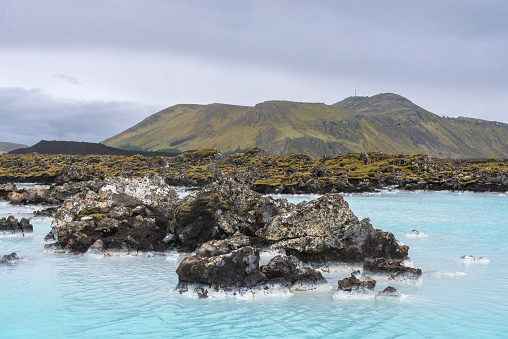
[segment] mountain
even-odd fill
[[[4,153],[17,149],[29,147],[27,145],[14,143],[6,142],[0,142],[0,154]]]
[[[177,155],[176,153],[162,152],[155,152],[132,150],[126,150],[110,147],[103,144],[86,142],[64,141],[51,141],[41,140],[40,142],[30,147],[22,148],[10,151],[9,154],[27,154],[35,152],[41,154],[54,154],[77,155],[87,155],[91,154],[98,155],[116,155],[131,156],[137,154],[148,156],[173,156]]]
[[[316,158],[325,155],[336,155],[353,152],[379,151],[392,154],[400,153],[409,154],[425,153],[442,158],[472,158],[485,157],[508,158],[508,124],[469,118],[445,118],[429,112],[400,95],[385,93],[369,97],[351,97],[332,105],[283,101],[267,101],[251,107],[221,104],[199,105],[176,105],[154,114],[126,131],[103,141],[107,146],[151,150],[217,148],[225,153],[245,150],[254,147],[259,147],[274,155],[306,154]]]

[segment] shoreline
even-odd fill
[[[508,159],[434,159],[427,155],[388,155],[380,152],[354,153],[332,157],[326,157],[316,160],[304,155],[294,155],[286,157],[271,156],[259,148],[242,153],[226,156],[214,149],[206,149],[201,151],[183,153],[175,157],[148,157],[140,155],[129,156],[107,155],[42,155],[34,153],[24,155],[0,154],[0,184],[15,183],[29,183],[59,185],[71,182],[80,182],[109,177],[138,178],[150,174],[159,174],[170,186],[201,188],[220,177],[230,177],[241,183],[247,184],[256,192],[266,194],[297,194],[356,193],[373,192],[391,187],[403,191],[425,190],[432,191],[452,191],[493,192],[504,193],[508,191]]]

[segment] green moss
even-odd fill
[[[192,152],[187,152],[183,153],[185,154],[192,157],[207,157],[212,156],[218,153],[218,150],[214,148],[207,148]]]
[[[252,148],[246,151],[245,154],[251,155],[256,154],[263,151],[262,149],[258,147],[253,147],[255,148]]]
[[[101,213],[99,208],[85,208],[79,212],[77,218],[79,219],[86,216],[89,216],[97,220],[103,219],[103,218],[107,216]]]
[[[228,200],[222,201],[221,202],[219,193],[215,193],[204,196],[199,196],[199,197],[181,205],[175,209],[174,214],[176,218],[180,223],[185,224],[191,223],[194,220],[202,213],[213,213],[217,210],[220,209],[226,212],[229,211],[232,205],[232,201]]]
[[[291,162],[277,162],[277,167],[281,168],[285,168],[289,167],[293,165]]]
[[[258,185],[277,186],[278,186],[282,184],[282,180],[278,178],[269,178],[271,179],[258,180],[252,183],[252,185],[256,186]]]
[[[357,171],[354,171],[347,173],[348,179],[352,179],[359,180],[368,179],[370,178],[370,174],[367,172]]]
[[[474,184],[478,181],[471,177],[465,177],[463,178],[459,178],[459,183],[464,186],[466,186]]]

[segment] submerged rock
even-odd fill
[[[20,260],[20,259],[15,252],[10,253],[12,254],[5,255],[0,258],[0,264],[7,264],[14,263]]]
[[[24,235],[29,233],[33,233],[33,227],[28,219],[23,218],[19,221],[13,216],[9,216],[8,218],[4,218],[0,219],[0,233],[13,234],[20,234]]]
[[[338,286],[337,290],[334,295],[334,298],[345,299],[353,298],[366,299],[374,298],[375,296],[374,289],[376,285],[376,280],[361,280],[358,278],[362,275],[358,271],[352,273],[351,276],[338,281]]]
[[[327,194],[311,202],[302,202],[289,211],[278,215],[271,219],[266,227],[257,232],[257,235],[275,242],[274,247],[282,249],[304,261],[315,262],[324,262],[335,261],[348,262],[361,261],[365,258],[382,257],[393,259],[402,259],[407,256],[407,249],[400,248],[393,234],[374,229],[368,219],[358,220],[349,207],[347,203],[340,194]]]
[[[362,281],[358,279],[356,275],[352,273],[350,277],[343,279],[338,281],[338,291],[344,292],[355,293],[363,293],[361,294],[369,293],[373,293],[376,284],[376,280],[372,280]]]
[[[456,260],[465,264],[486,264],[490,262],[490,260],[484,257],[477,257],[470,255],[464,255],[466,256],[462,256]]]
[[[417,238],[424,237],[428,237],[428,235],[424,233],[413,229],[409,234],[406,234],[406,237],[411,238]]]
[[[400,292],[397,291],[394,287],[390,286],[388,286],[382,291],[378,292],[378,295],[377,293],[376,298],[385,299],[398,299],[401,297]]]

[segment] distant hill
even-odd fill
[[[14,143],[6,142],[0,142],[0,154],[8,152],[16,149],[29,147],[27,145]]]
[[[221,104],[199,105],[176,105],[154,114],[136,125],[121,133],[103,141],[108,146],[149,150],[176,148],[180,150],[208,148],[213,147],[227,153],[259,147],[274,155],[306,154],[316,158],[326,155],[338,155],[351,152],[379,151],[391,154],[401,153],[408,154],[426,153],[439,158],[472,158],[485,157],[508,158],[508,124],[469,118],[445,118],[429,112],[400,95],[386,93],[368,97],[351,97],[332,105],[283,101],[271,101],[260,103],[252,107]]]
[[[179,153],[141,151],[125,150],[111,147],[98,143],[66,141],[47,141],[43,140],[33,146],[25,148],[13,150],[9,154],[27,154],[35,152],[41,154],[55,154],[78,155],[87,155],[91,154],[104,155],[118,155],[131,156],[137,154],[148,156],[174,156]]]

